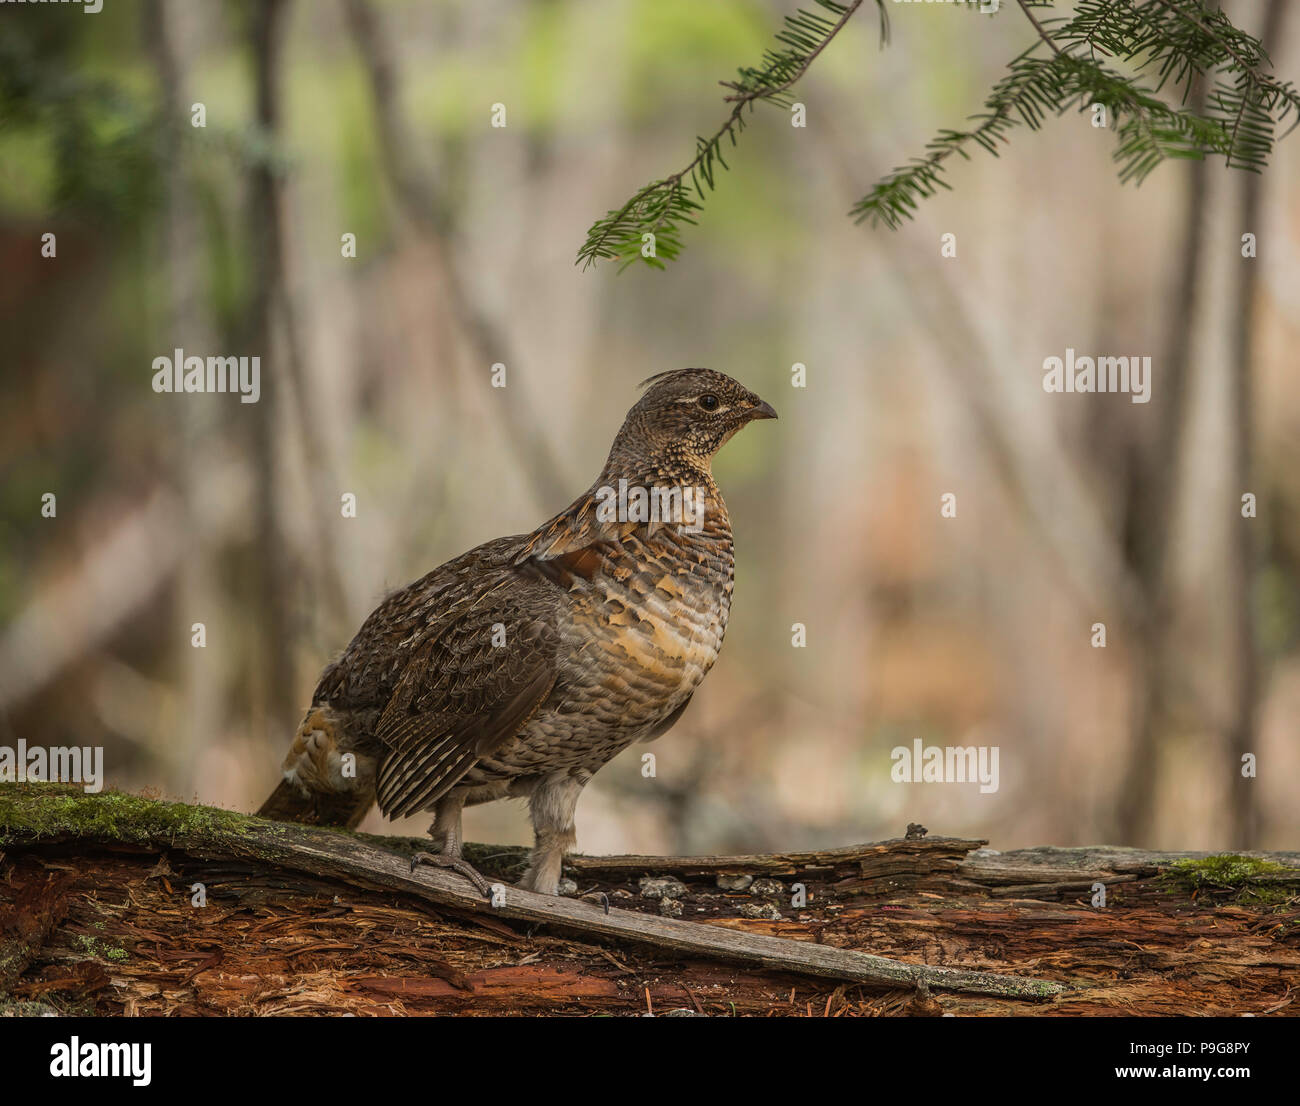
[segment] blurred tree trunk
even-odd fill
[[[278,415],[283,389],[274,354],[274,312],[280,274],[280,184],[271,162],[264,153],[250,165],[249,248],[253,271],[249,320],[251,353],[260,356],[265,378],[259,403],[250,406],[257,495],[255,524],[258,568],[258,612],[261,622],[263,700],[267,728],[289,730],[299,707],[293,684],[289,619],[291,578],[285,541],[277,520],[280,495],[280,466],[276,454]],[[281,114],[281,65],[289,0],[261,0],[249,9],[249,38],[254,69],[255,122],[265,138],[272,139],[278,132]]]
[[[211,350],[213,334],[201,271],[204,254],[200,219],[185,151],[184,130],[190,107],[184,75],[190,69],[185,28],[192,23],[194,9],[176,0],[149,0],[143,11],[145,44],[158,75],[161,96],[162,124],[159,132],[166,174],[161,271],[165,274],[167,294],[164,349]],[[171,765],[173,787],[191,788],[197,776],[199,752],[216,738],[220,693],[217,663],[224,652],[190,647],[190,626],[197,621],[210,625],[219,614],[221,601],[213,574],[213,532],[199,509],[201,484],[212,475],[199,446],[206,435],[223,432],[223,405],[201,401],[180,403],[176,410],[183,427],[175,466],[185,518],[184,531],[187,548],[180,559],[177,585],[179,625],[171,632],[182,643],[185,726],[178,732]]]
[[[1255,616],[1255,586],[1258,556],[1255,535],[1259,520],[1242,518],[1238,507],[1231,507],[1230,528],[1228,600],[1231,619],[1228,710],[1224,744],[1233,782],[1229,798],[1233,846],[1245,849],[1253,848],[1260,837],[1260,820],[1255,779],[1241,776],[1242,759],[1248,754],[1258,755],[1257,736],[1261,679]],[[1253,482],[1253,383],[1254,361],[1253,323],[1258,291],[1258,259],[1240,258],[1236,267],[1234,284],[1236,295],[1232,325],[1231,383],[1226,414],[1229,440],[1230,486],[1238,497],[1248,491],[1260,492]],[[1239,233],[1259,233],[1263,175],[1245,174],[1241,192]],[[1284,0],[1269,0],[1260,40],[1267,51],[1280,42],[1285,8]]]
[[[1152,360],[1161,368],[1159,389],[1153,387],[1149,413],[1156,426],[1140,428],[1151,445],[1132,447],[1121,544],[1146,601],[1126,627],[1133,643],[1129,654],[1133,665],[1130,742],[1120,788],[1115,832],[1120,839],[1135,845],[1147,844],[1155,823],[1158,744],[1165,720],[1167,687],[1170,676],[1167,640],[1171,595],[1170,536],[1181,471],[1180,464],[1189,414],[1189,376],[1193,323],[1202,264],[1205,213],[1208,187],[1208,164],[1199,159],[1187,166],[1188,188],[1175,263],[1176,282],[1166,313],[1163,355]],[[1204,111],[1206,91],[1203,80],[1196,83],[1189,110]]]
[[[331,522],[339,518],[339,483],[333,472],[331,450],[320,429],[323,424],[315,412],[316,381],[310,378],[295,301],[286,167],[280,132],[284,41],[292,0],[275,0],[275,53],[270,69],[257,65],[258,105],[268,105],[270,114],[256,118],[270,160],[259,159],[265,173],[254,176],[254,205],[260,205],[265,237],[254,245],[265,255],[265,284],[257,287],[258,294],[266,294],[271,341],[277,343],[280,370],[269,383],[279,387],[278,425],[283,433],[291,417],[297,420],[307,492],[307,506],[314,517],[312,530],[323,536],[298,552],[311,573],[312,611],[328,639],[350,630],[345,589],[335,545],[327,536]]]

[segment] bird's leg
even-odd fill
[[[465,802],[464,795],[449,794],[439,801],[435,809],[435,820],[429,831],[440,854],[450,857],[460,857],[462,853],[463,838],[462,829],[462,813]]]
[[[491,898],[491,889],[485,878],[462,857],[462,838],[461,817],[464,804],[464,796],[449,795],[440,801],[435,809],[435,822],[429,831],[438,849],[437,853],[417,852],[411,858],[411,872],[421,863],[453,870],[464,876],[486,897]]]
[[[574,815],[578,798],[590,775],[579,778],[566,774],[545,778],[534,787],[529,798],[531,820],[535,831],[535,843],[529,867],[518,884],[521,888],[543,894],[556,894],[561,873],[563,856],[576,842]]]

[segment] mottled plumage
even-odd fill
[[[462,807],[503,797],[528,796],[537,842],[522,887],[554,894],[564,852],[574,844],[573,813],[581,790],[599,768],[632,743],[660,736],[678,719],[719,653],[731,604],[734,564],[730,519],[711,473],[711,457],[749,420],[776,417],[771,407],[723,373],[690,368],[655,376],[625,420],[599,477],[581,498],[533,532],[481,544],[389,596],[367,619],[342,656],[326,668],[283,766],[284,781],[260,812],[280,819],[356,825],[374,800],[392,818],[432,810],[439,862],[471,872],[460,859]],[[639,487],[656,497],[699,488],[703,516],[647,517],[635,499]],[[622,480],[627,510],[616,509]]]

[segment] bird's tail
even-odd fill
[[[315,825],[324,825],[353,829],[363,820],[374,800],[373,793],[357,792],[330,794],[304,795],[297,786],[283,779],[257,812],[258,816],[278,821]]]
[[[375,800],[374,759],[359,753],[344,754],[340,747],[349,748],[347,718],[325,706],[312,708],[303,720],[282,766],[284,777],[258,811],[259,816],[284,822],[354,828],[362,821]]]

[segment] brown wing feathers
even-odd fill
[[[558,641],[554,609],[558,591],[552,583],[527,570],[510,567],[492,585],[436,614],[424,627],[407,660],[375,730],[386,751],[377,776],[377,799],[388,816],[403,816],[425,809],[452,788],[478,759],[488,755],[515,736],[545,700],[555,684]]]
[[[556,680],[553,665],[539,665],[513,696],[492,712],[468,717],[442,714],[409,715],[391,725],[381,724],[380,739],[395,743],[381,766],[377,781],[377,797],[382,810],[391,817],[405,816],[427,808],[450,790],[479,758],[488,755],[517,734],[549,694]]]

